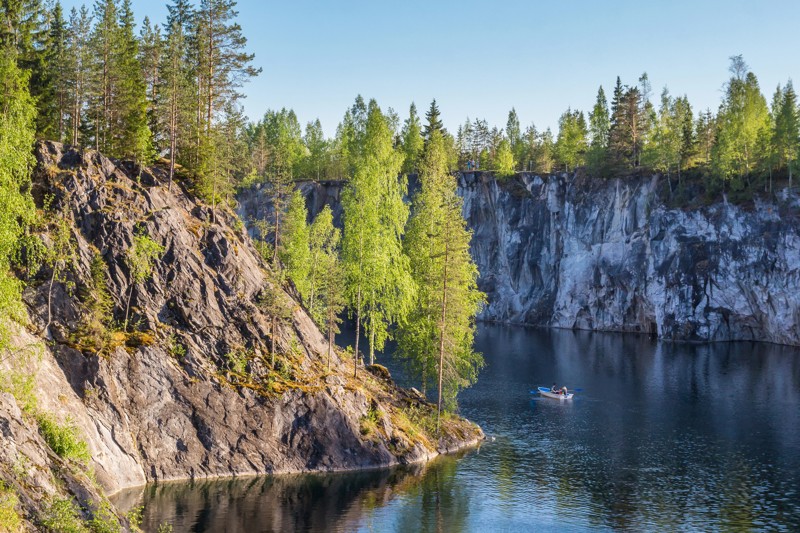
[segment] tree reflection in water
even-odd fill
[[[111,500],[123,512],[138,506],[144,506],[143,531],[156,531],[160,524],[169,523],[176,532],[224,531],[231,533],[286,531],[324,532],[370,529],[370,518],[389,502],[399,498],[411,504],[402,506],[395,515],[380,518],[395,523],[398,528],[409,531],[462,531],[469,515],[469,497],[454,481],[459,455],[438,458],[425,465],[413,465],[352,473],[282,475],[186,482],[167,482],[119,492]]]

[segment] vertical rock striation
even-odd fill
[[[564,175],[545,178],[524,173],[502,184],[487,174],[472,173],[460,175],[460,190],[464,200],[464,214],[474,232],[472,250],[481,273],[479,285],[487,293],[489,304],[480,316],[484,320],[592,330],[644,332],[668,339],[704,341],[757,340],[800,345],[800,224],[795,216],[780,215],[793,206],[757,203],[750,210],[722,202],[697,210],[667,208],[659,199],[657,177],[604,180],[573,178]]]

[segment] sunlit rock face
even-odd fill
[[[659,199],[657,177],[604,180],[577,179],[564,175],[544,178],[524,173],[501,183],[487,175],[467,173],[459,177],[465,217],[473,231],[472,252],[481,273],[479,285],[486,292],[489,302],[480,317],[485,320],[581,329],[644,332],[675,340],[757,340],[800,345],[800,225],[793,214],[797,212],[796,197],[778,205],[757,203],[747,209],[721,202],[702,209],[687,210],[668,208]]]

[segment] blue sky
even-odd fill
[[[800,1],[754,0],[651,0],[453,1],[429,0],[383,1],[239,0],[239,21],[262,74],[245,86],[245,112],[256,119],[269,108],[293,107],[302,123],[318,117],[329,135],[357,94],[376,99],[383,108],[392,107],[404,118],[413,100],[423,112],[435,96],[446,126],[453,132],[466,117],[487,119],[489,123],[504,127],[509,109],[514,105],[523,123],[556,129],[558,117],[568,107],[589,111],[601,83],[609,95],[618,74],[624,83],[634,84],[643,71],[648,73],[656,100],[665,83],[674,95],[687,94],[695,109],[717,108],[731,55],[741,54],[758,77],[768,102],[777,84],[800,79]],[[146,15],[158,23],[167,16],[164,0],[132,0],[139,21]],[[82,2],[61,0],[67,9]]]

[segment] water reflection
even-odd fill
[[[368,517],[390,502],[399,499],[410,502],[390,517],[380,517],[380,523],[392,522],[403,531],[462,531],[469,516],[470,496],[454,483],[454,476],[461,454],[436,459],[426,465],[415,465],[352,473],[293,475],[185,482],[166,482],[120,492],[111,499],[123,512],[142,505],[145,510],[142,527],[143,531],[156,531],[161,524],[171,524],[175,532],[225,531],[232,533],[286,531],[351,531],[371,528],[376,524]]]
[[[120,497],[145,503],[146,530],[154,530],[160,522],[172,522],[176,531],[534,531],[557,528],[561,531],[800,530],[800,350],[756,343],[701,345],[661,343],[639,336],[481,326],[476,344],[488,361],[477,385],[461,396],[462,414],[480,423],[495,440],[461,458],[445,457],[424,467],[322,476],[278,476],[273,478],[184,484],[163,484]],[[582,389],[571,403],[539,398],[528,391],[555,381]]]

